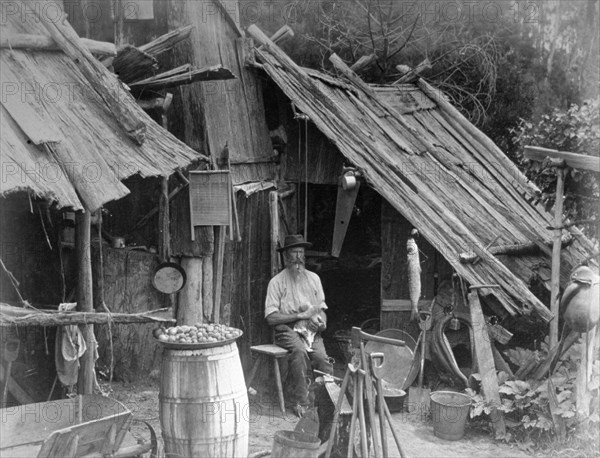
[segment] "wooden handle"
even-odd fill
[[[371,341],[393,345],[398,346],[405,346],[405,341],[378,336],[372,335],[364,332],[358,327],[353,327],[351,332],[352,342],[352,347],[360,347],[360,340],[367,341]]]

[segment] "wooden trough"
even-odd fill
[[[84,395],[78,397],[32,404],[27,404],[0,409],[0,435],[2,442],[0,449],[0,456],[8,456],[12,458],[27,457],[60,457],[65,458],[84,457],[88,458],[108,456],[115,457],[130,457],[143,454],[156,447],[156,441],[152,430],[152,441],[136,444],[130,436],[124,441],[133,417],[127,407],[114,399],[97,395]],[[123,444],[132,443],[129,446]]]

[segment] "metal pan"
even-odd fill
[[[181,350],[190,350],[203,349],[224,346],[230,344],[234,342],[244,334],[241,334],[236,337],[224,340],[213,342],[186,343],[178,342],[174,342],[162,341],[154,337],[154,340],[168,349]]]
[[[158,265],[154,271],[152,281],[153,286],[159,291],[166,294],[172,294],[181,290],[185,285],[187,278],[185,270],[178,264],[170,262],[165,262]]]
[[[398,329],[387,329],[374,334],[377,336],[405,341],[406,346],[400,347],[383,343],[368,341],[364,349],[369,353],[377,352],[384,353],[384,362],[381,367],[380,376],[382,381],[384,396],[389,397],[402,396],[405,394],[403,390],[413,382],[418,373],[418,366],[415,371],[412,367],[412,363],[415,356],[416,347],[416,343],[410,334]]]

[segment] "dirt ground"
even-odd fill
[[[474,431],[467,426],[465,437],[458,441],[447,441],[434,437],[432,424],[404,413],[393,413],[394,427],[398,434],[405,454],[410,457],[524,457],[529,456],[516,448],[504,444],[496,443],[487,435]],[[277,430],[293,430],[299,419],[292,414],[282,415],[278,407],[268,399],[260,396],[251,398],[252,409],[250,417],[249,454],[271,451],[274,435]],[[110,396],[122,402],[132,411],[135,419],[147,421],[156,431],[159,441],[159,456],[163,456],[158,413],[159,402],[158,398],[159,384],[150,381],[145,383],[127,384],[113,382],[110,387],[104,386],[110,391]],[[131,432],[134,437],[149,440],[149,433],[145,426],[133,425]],[[387,429],[388,448],[390,457],[399,455],[391,431]]]

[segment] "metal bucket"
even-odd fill
[[[320,441],[318,437],[312,435],[300,433],[293,431],[288,431],[282,430],[276,432],[274,437],[271,458],[317,458],[319,454]]]
[[[467,418],[471,405],[471,399],[468,395],[456,392],[448,391],[437,391],[430,394],[431,404],[431,411],[434,428],[434,435],[440,438],[453,441],[460,440],[464,435]]]

